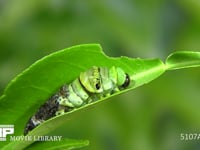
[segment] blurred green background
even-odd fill
[[[0,94],[11,79],[37,60],[48,54],[70,46],[85,43],[100,43],[108,56],[118,56],[125,55],[130,57],[153,58],[158,57],[164,60],[168,54],[176,50],[185,50],[200,51],[200,1],[196,0],[153,0],[149,1],[139,0],[103,0],[99,1],[89,0],[82,1],[78,0],[69,1],[65,0],[10,0],[0,0]],[[74,117],[70,122],[51,134],[62,135],[69,138],[84,139],[90,139],[90,146],[83,149],[92,150],[153,150],[157,149],[164,150],[195,150],[200,149],[200,140],[184,141],[180,140],[180,133],[200,133],[200,101],[199,97],[200,81],[200,68],[194,68],[168,72],[149,84],[122,95],[113,98],[109,101],[99,105]]]

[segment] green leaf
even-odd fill
[[[166,65],[159,59],[146,59],[122,57],[116,58],[106,56],[99,45],[95,44],[86,44],[69,48],[56,52],[45,57],[36,62],[10,82],[0,99],[0,113],[4,115],[0,115],[1,124],[15,124],[15,135],[17,136],[22,135],[25,126],[28,120],[46,100],[60,88],[65,83],[69,84],[70,83],[79,76],[80,72],[85,71],[93,66],[101,66],[110,68],[114,66],[122,68],[125,72],[129,74],[131,79],[131,85],[126,89],[107,97],[101,99],[95,102],[86,105],[80,108],[75,109],[62,115],[49,119],[37,127],[28,134],[30,136],[41,135],[45,135],[67,122],[72,117],[76,114],[88,108],[106,100],[111,97],[125,92],[150,82],[158,77],[167,70],[199,66],[200,64],[200,56],[199,52],[177,52],[170,55],[166,61]],[[3,148],[8,149],[13,146],[16,147],[26,147],[33,143],[33,141],[29,142],[20,141],[20,142],[8,142],[1,142],[0,147],[7,145]],[[66,144],[70,145],[70,142]]]
[[[151,81],[156,78],[164,72],[164,64],[158,59],[145,60],[137,58],[138,59],[133,59],[126,57],[114,58],[106,56],[102,51],[101,47],[96,44],[92,44],[88,45],[86,44],[65,49],[52,54],[45,57],[35,63],[19,75],[9,84],[5,90],[4,94],[1,98],[0,103],[0,113],[5,115],[1,115],[0,118],[3,124],[15,124],[15,135],[22,135],[26,123],[29,118],[36,112],[40,105],[44,103],[49,97],[59,89],[59,87],[65,83],[69,83],[79,76],[80,72],[85,71],[93,66],[104,66],[109,68],[113,66],[121,67],[126,72],[131,76],[132,81],[132,85],[129,89],[120,92],[116,94],[122,93],[126,91],[142,85]],[[70,114],[74,114],[80,110],[84,109],[93,104],[89,104],[89,105],[75,110],[64,115],[51,119],[47,121],[41,126],[32,131],[31,135],[42,135],[47,133],[56,128],[60,125],[66,123],[65,119],[66,120],[69,118]],[[109,98],[105,98],[95,103],[97,103]]]
[[[50,142],[36,142],[34,143],[28,147],[27,148],[26,150],[31,150],[42,149],[55,150],[60,149],[64,150],[62,149],[69,150],[79,148],[86,146],[90,145],[89,144],[89,141],[87,140],[79,140],[65,139],[65,140],[54,142],[56,141]]]
[[[24,142],[26,141],[20,142],[13,142],[2,148],[2,150],[11,150],[9,149],[16,150],[20,150],[25,148],[26,147],[26,149],[27,150],[32,150],[43,149],[41,150],[45,149],[52,150],[63,149],[68,150],[84,147],[89,145],[89,141],[87,140],[77,140],[67,139],[63,139],[60,141],[47,141],[43,142],[45,141],[36,142],[32,144],[27,147],[25,146],[30,142]]]
[[[166,69],[168,70],[172,70],[179,69],[183,68],[196,67],[200,66],[200,52],[184,51],[181,51],[173,53],[167,57],[166,62]]]

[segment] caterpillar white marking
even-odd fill
[[[111,67],[113,68],[99,67],[94,66],[88,70],[84,72],[80,73],[79,77],[76,79],[71,83],[70,84],[61,86],[60,90],[46,101],[38,110],[28,121],[24,130],[24,135],[26,135],[37,126],[39,125],[46,120],[47,120],[55,116],[63,114],[70,111],[74,109],[85,105],[117,92],[126,88],[130,85],[131,80],[128,74],[124,72],[124,70],[118,67],[113,67],[115,66]]]

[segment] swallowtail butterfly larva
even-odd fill
[[[33,130],[35,127],[39,125],[46,120],[47,120],[55,116],[63,114],[72,110],[79,107],[83,106],[87,104],[98,100],[102,98],[110,95],[124,89],[128,87],[130,83],[130,78],[128,74],[123,71],[123,69],[114,66],[111,68],[93,66],[93,67],[88,70],[84,72],[80,73],[79,77],[77,78],[71,83],[67,85],[66,84],[62,86],[61,87],[59,91],[48,99],[28,121],[24,130],[24,135],[27,135],[29,131]]]

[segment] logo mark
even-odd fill
[[[14,125],[0,125],[0,141],[6,141],[6,136],[10,134],[14,134]]]

